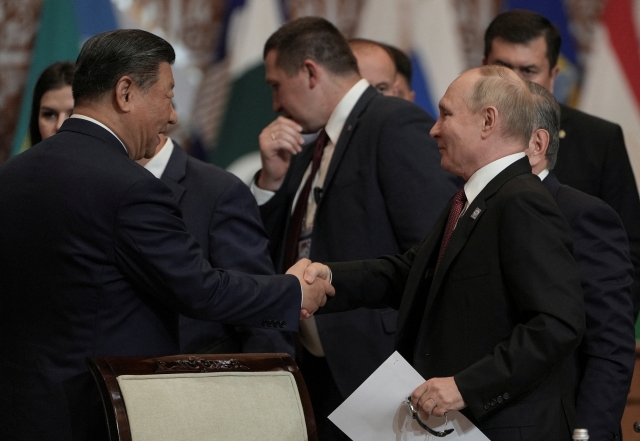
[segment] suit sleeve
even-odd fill
[[[505,292],[505,300],[513,309],[517,321],[508,339],[496,345],[492,352],[453,377],[470,413],[478,420],[503,407],[486,405],[488,397],[507,396],[509,400],[516,400],[542,383],[547,376],[570,356],[578,345],[584,329],[584,305],[576,265],[572,257],[567,224],[552,200],[537,193],[523,192],[504,201],[499,226],[499,243],[500,263]]]
[[[634,318],[637,318],[640,311],[640,200],[635,179],[626,148],[622,131],[619,125],[612,125],[616,128],[609,131],[610,135],[606,147],[606,155],[601,188],[598,197],[610,205],[620,216],[628,237],[632,261],[634,269],[632,292],[633,298]]]
[[[255,200],[247,186],[239,180],[234,179],[222,193],[216,202],[209,227],[209,261],[213,267],[217,267],[240,271],[250,274],[273,275],[274,270],[268,248],[268,241]],[[286,352],[294,357],[295,351],[292,335],[273,329],[263,329],[251,327],[238,327],[237,332],[242,343],[242,351],[247,353],[262,352]]]
[[[635,358],[635,342],[631,292],[632,270],[625,231],[616,213],[606,204],[602,203],[582,212],[572,223],[574,246],[574,256],[578,265],[585,300],[586,330],[578,352],[579,364],[582,372],[576,400],[577,426],[589,428],[589,436],[595,439],[612,439],[613,434],[618,432],[633,373]]]
[[[323,313],[347,311],[361,307],[374,308],[390,307],[395,309],[399,309],[406,283],[419,246],[415,246],[402,255],[392,256],[385,256],[375,259],[348,262],[332,263],[327,264],[332,272],[332,284],[335,288],[337,294],[333,297],[328,297],[325,306],[318,311]]]
[[[434,225],[442,210],[463,183],[459,179],[443,170],[440,164],[441,158],[436,142],[429,134],[433,122],[425,112],[418,112],[412,107],[404,107],[389,115],[380,133],[378,145],[378,172],[379,182],[389,216],[401,251],[406,251],[421,241]]]
[[[150,300],[158,302],[187,316],[198,319],[260,327],[264,320],[279,320],[285,323],[283,330],[296,331],[299,317],[300,301],[300,285],[297,279],[291,276],[250,276],[234,271],[212,269],[191,235],[187,233],[179,210],[168,188],[157,179],[139,179],[128,191],[121,201],[114,223],[114,252],[117,265],[138,289],[150,295]]]

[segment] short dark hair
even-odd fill
[[[386,48],[392,56],[397,71],[400,75],[404,77],[409,85],[411,84],[412,76],[412,67],[410,58],[401,50],[394,46],[389,45],[385,45]]]
[[[175,52],[171,45],[163,39],[149,32],[137,29],[122,29],[101,33],[89,38],[83,46],[76,62],[76,69],[73,84],[73,94],[76,105],[99,97],[113,88],[121,77],[127,75],[144,91],[148,90],[158,79],[159,66],[161,62],[173,63],[175,59]]]
[[[32,146],[43,140],[39,128],[39,116],[41,100],[44,94],[49,91],[59,89],[66,86],[71,86],[73,82],[75,65],[72,61],[59,61],[48,66],[40,75],[35,85],[32,102],[29,125],[30,142]]]
[[[359,73],[356,59],[344,37],[333,24],[323,18],[317,17],[303,17],[287,23],[270,36],[265,45],[263,55],[265,59],[270,51],[275,50],[277,54],[276,66],[284,71],[290,76],[297,75],[306,59],[311,59],[336,75],[344,75],[352,73]]]
[[[534,130],[543,129],[549,133],[550,138],[546,154],[547,164],[547,169],[552,170],[556,165],[559,146],[560,114],[560,107],[554,96],[544,87],[532,82],[527,81],[529,88],[533,95],[535,112],[534,121]]]
[[[487,29],[484,38],[484,57],[488,58],[495,37],[499,37],[510,43],[525,44],[541,36],[545,38],[547,49],[546,55],[549,62],[550,70],[556,66],[561,46],[561,36],[558,28],[554,25],[545,17],[537,13],[526,10],[514,9],[500,14],[496,16]]]

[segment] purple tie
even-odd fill
[[[461,188],[456,194],[453,199],[445,230],[444,232],[436,267],[436,273],[439,266],[457,223],[464,206],[467,200],[466,196],[464,192],[464,188]]]
[[[285,251],[284,268],[287,269],[298,261],[298,245],[304,219],[307,209],[308,201],[312,183],[320,165],[324,149],[329,139],[324,128],[318,136],[314,149],[312,162],[311,171],[301,190],[295,206],[289,226]]]

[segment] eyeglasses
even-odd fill
[[[404,403],[412,417],[417,422],[419,426],[425,430],[430,434],[437,437],[444,437],[448,435],[453,432],[453,429],[449,429],[442,431],[436,431],[425,424],[420,418],[417,411],[416,411],[411,402],[409,397],[402,403]],[[446,412],[445,414],[445,428],[448,421]]]

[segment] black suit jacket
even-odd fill
[[[187,230],[192,234],[212,267],[241,271],[246,273],[268,275],[275,273],[268,249],[268,241],[255,200],[246,184],[230,173],[218,167],[193,158],[183,151],[174,140],[174,148],[161,179],[171,190],[180,207]],[[239,329],[235,326],[211,321],[197,320],[180,315],[180,353],[225,352],[287,352],[294,355],[292,336],[273,329],[264,329],[249,327]]]
[[[439,212],[457,189],[457,179],[442,170],[437,146],[428,133],[434,122],[427,113],[413,104],[397,98],[383,97],[370,86],[360,98],[345,122],[343,130],[336,144],[314,220],[310,258],[315,261],[347,260],[368,258],[405,251],[419,242],[433,224]],[[392,353],[396,319],[395,310],[361,310],[316,317],[319,334],[331,372],[343,396],[348,396]],[[272,254],[277,271],[283,272],[284,245],[294,198],[313,153],[313,143],[293,158],[282,186],[271,200],[259,208],[273,247]]]
[[[636,184],[625,145],[622,130],[618,125],[565,106],[561,104],[561,129],[565,132],[565,136],[561,138],[557,164],[553,171],[562,183],[600,199],[608,204],[618,213],[627,233],[630,246],[631,258],[634,268],[632,292],[634,301],[634,317],[637,318],[640,310],[640,201]]]
[[[331,264],[336,296],[327,302],[326,312],[365,305],[376,307],[382,303],[399,309],[396,349],[426,378],[453,376],[467,407],[463,411],[492,441],[569,439],[575,423],[574,395],[575,363],[571,355],[579,343],[584,327],[584,308],[576,264],[572,257],[568,226],[551,197],[531,171],[527,158],[523,158],[505,169],[489,183],[473,201],[459,220],[438,270],[434,272],[449,207],[444,210],[432,231],[421,244],[404,254],[365,261]]]
[[[598,199],[560,183],[552,172],[544,179],[543,184],[555,199],[562,213],[570,225],[574,247],[573,254],[578,266],[585,302],[586,330],[577,354],[579,377],[576,406],[577,416],[577,427],[587,428],[591,439],[600,440],[620,439],[619,429],[633,373],[635,360],[635,336],[631,290],[633,267],[630,261],[628,241],[620,218],[610,206]]]
[[[85,365],[86,356],[150,356],[178,353],[178,312],[198,318],[256,326],[279,322],[289,331],[297,331],[300,303],[300,283],[293,276],[248,276],[234,271],[212,270],[191,235],[187,233],[176,202],[167,186],[129,158],[123,146],[111,133],[90,121],[72,118],[65,122],[57,134],[0,166],[0,207],[6,208],[0,217],[0,278],[2,285],[0,306],[0,408],[4,423],[0,425],[0,439],[99,439],[96,422],[104,419],[95,388]]]

